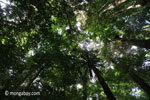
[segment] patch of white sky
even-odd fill
[[[6,4],[10,3],[6,0],[0,0],[0,4],[3,9],[6,5]]]
[[[81,22],[77,21],[76,25],[79,31],[81,31]]]
[[[83,87],[81,84],[76,84],[76,86],[79,90],[80,89]]]
[[[149,62],[148,60],[144,62],[144,65],[150,67],[150,60]]]
[[[95,83],[97,79],[96,78],[95,74],[92,70],[92,76],[93,76],[90,80],[91,83]],[[83,88],[82,84],[76,84],[76,87],[79,89]]]
[[[92,39],[87,39],[83,40],[83,41],[79,43],[79,45],[82,49],[90,51],[92,50],[96,50],[101,48],[101,45],[99,43],[95,43]]]
[[[94,72],[93,71],[92,69],[91,73],[92,71],[92,76],[94,77],[91,77],[90,81],[91,83],[95,83],[97,79]]]
[[[149,57],[150,57],[149,53],[144,56],[147,58],[143,63],[141,68],[144,69],[150,69],[150,61]],[[137,55],[137,53],[138,47],[133,45],[132,47],[131,45],[131,49],[127,52],[133,52],[131,53]],[[136,66],[134,69],[137,70]],[[142,49],[146,51],[145,52],[148,50]]]
[[[13,7],[14,4],[8,0],[0,0],[0,5],[2,9],[6,9],[4,8],[8,5],[12,5]],[[15,19],[11,19],[8,17],[7,16],[7,20],[14,22],[14,20],[17,24],[17,20],[16,22]],[[3,12],[4,15],[6,15],[6,12]],[[10,13],[12,13],[10,9],[9,12]],[[18,18],[19,18],[19,17],[18,16]]]
[[[83,0],[83,3],[82,1],[81,5],[86,4],[87,4],[89,3],[85,0]]]
[[[59,35],[62,35],[62,29],[61,28],[57,28],[57,31]],[[66,28],[67,30],[67,27]]]
[[[31,50],[28,52],[28,56],[34,56],[35,55],[34,50]]]
[[[150,21],[146,20],[146,24],[150,24]]]
[[[85,15],[85,12],[81,10],[79,11],[75,11],[76,16],[77,15],[76,21],[77,21],[76,26],[80,32],[81,30],[82,32],[81,28],[81,24],[83,24],[86,20],[87,19]]]
[[[128,48],[126,51],[128,53],[134,54],[132,55],[137,55],[138,47],[134,45],[132,45],[129,50]]]
[[[12,76],[13,74],[13,72],[12,65],[9,70],[9,75]]]
[[[134,45],[130,47],[132,48],[131,49],[127,51],[135,55],[137,54],[138,48],[138,47]]]
[[[138,97],[140,97],[140,94],[141,90],[139,88],[135,87],[136,88],[132,88],[132,90],[130,94],[130,95]]]
[[[134,45],[130,48],[133,50],[137,50],[137,46],[134,46]]]
[[[150,69],[150,59],[148,59],[144,61],[142,65],[142,69]]]
[[[114,56],[122,58],[123,56],[123,54],[122,53],[118,53],[117,50],[115,53],[114,51]]]
[[[9,0],[0,0],[0,4],[2,8],[5,8],[7,4],[10,4]]]

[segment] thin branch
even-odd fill
[[[39,70],[34,76],[31,80],[26,87],[27,90],[32,84],[35,79],[39,76],[41,72],[45,69],[46,65],[42,67],[39,69]]]

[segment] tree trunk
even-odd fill
[[[111,100],[116,100],[116,98],[115,97],[106,83],[103,77],[101,76],[100,72],[97,68],[93,67],[91,69],[93,70],[97,77],[104,91],[107,96],[108,99]]]
[[[136,83],[142,88],[146,95],[147,95],[148,99],[150,99],[150,88],[149,84],[148,84],[141,78],[133,72],[129,72],[129,74],[134,81]]]
[[[125,39],[121,39],[119,38],[117,39],[123,41],[121,42],[126,42],[132,45],[133,45],[143,48],[150,49],[150,40],[145,40],[131,39],[129,40]]]
[[[149,100],[150,98],[150,88],[149,84],[148,84],[141,78],[132,71],[131,71],[128,73],[134,82],[137,83],[140,87],[140,89],[141,87],[147,96]],[[112,60],[111,59],[112,63],[116,64],[117,62],[114,60]]]
[[[129,40],[130,43],[139,47],[143,48],[150,49],[150,40],[138,40],[133,39]]]
[[[82,75],[83,87],[83,100],[87,100],[87,71],[89,70],[86,69],[83,76]]]
[[[104,92],[106,95],[108,99],[109,100],[116,100],[116,98],[115,97],[106,83],[99,70],[94,66],[93,66],[91,61],[90,60],[88,53],[87,54],[87,65],[89,68],[89,69],[93,70],[99,81],[99,82],[101,85],[104,91]]]

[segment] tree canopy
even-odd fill
[[[35,100],[111,100],[150,100],[150,19],[150,0],[8,0],[7,2],[4,0],[0,0],[0,78],[1,76],[0,85],[0,98],[3,100],[17,99],[26,100],[30,99]],[[32,92],[40,94],[31,95]],[[25,93],[30,93],[30,95],[26,95]]]

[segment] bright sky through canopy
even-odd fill
[[[2,7],[2,8],[6,7],[6,4],[9,4],[9,1],[7,0],[0,0],[0,4]]]

